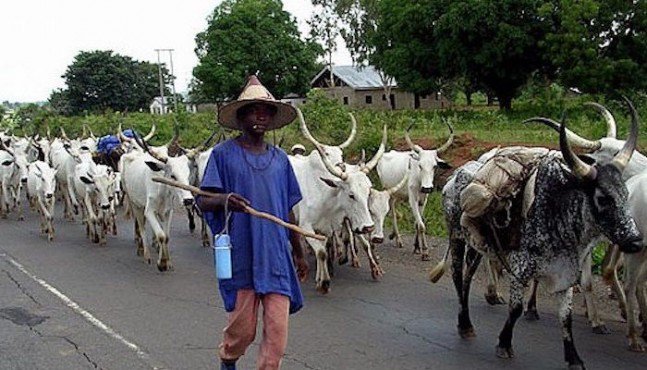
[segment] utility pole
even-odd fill
[[[159,83],[161,102],[161,114],[165,114],[164,87],[164,83],[161,66],[160,55],[160,51],[162,51],[165,49],[154,49],[157,53],[158,65]]]
[[[172,88],[174,107],[174,113],[178,113],[177,101],[177,97],[175,87],[175,78],[173,68],[173,62],[172,55],[173,49],[167,49],[168,53],[169,51],[170,64],[172,80],[171,79],[172,84]]]

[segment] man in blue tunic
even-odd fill
[[[287,155],[280,149],[264,142],[264,132],[279,128],[293,121],[297,112],[292,106],[276,101],[255,76],[251,76],[238,99],[219,110],[219,124],[242,131],[241,135],[215,146],[206,168],[201,189],[223,194],[216,198],[200,197],[198,202],[214,235],[222,231],[226,220],[225,207],[233,212],[229,218],[229,233],[232,246],[232,279],[219,279],[219,286],[226,310],[230,315],[219,350],[221,369],[235,369],[235,362],[255,339],[258,307],[263,304],[263,336],[257,361],[258,369],[278,369],[287,345],[288,315],[296,312],[304,305],[298,278],[304,281],[307,275],[308,267],[298,235],[269,221],[241,212],[246,205],[294,223],[292,208],[303,198]]]

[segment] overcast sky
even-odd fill
[[[173,56],[174,72],[177,77],[176,86],[179,93],[185,91],[190,80],[192,68],[198,63],[194,50],[196,34],[206,29],[206,19],[221,1],[206,0],[42,0],[0,1],[0,101],[25,102],[46,100],[53,89],[65,87],[61,76],[79,51],[108,50],[143,61],[157,62],[156,48],[174,48]],[[284,8],[296,17],[302,33],[307,31],[306,21],[312,12],[312,6],[310,0],[283,0]],[[333,59],[336,64],[351,64],[351,58],[345,49],[337,52]],[[168,54],[164,53],[162,62],[168,62]]]

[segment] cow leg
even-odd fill
[[[499,341],[495,351],[498,358],[514,358],[514,352],[512,346],[512,342],[514,326],[516,322],[523,312],[523,299],[524,289],[523,284],[517,277],[512,277],[510,289],[509,316],[502,330],[499,335]]]
[[[326,263],[327,268],[331,277],[334,277],[334,266],[333,259],[336,254],[337,244],[335,240],[336,236],[336,232],[334,230],[332,238],[328,238],[325,244],[327,254]]]
[[[505,300],[498,291],[498,281],[499,275],[498,270],[493,261],[488,258],[485,265],[486,269],[488,273],[488,281],[487,292],[485,296],[486,301],[491,305],[501,305],[506,303]]]
[[[187,215],[189,223],[189,229],[191,234],[193,234],[194,233],[196,228],[195,221],[195,215],[194,211],[192,207],[186,207]]]
[[[21,194],[22,186],[21,184],[18,188],[16,196],[14,199],[14,205],[17,210],[18,214],[18,220],[22,221],[24,220],[24,216],[21,201]]]
[[[462,280],[462,296],[460,297],[461,301],[461,315],[459,315],[459,322],[464,321],[461,327],[468,328],[462,332],[459,326],[459,332],[463,338],[467,338],[474,337],[475,335],[469,314],[469,298],[471,283],[480,263],[482,259],[482,255],[472,248],[469,248],[465,254],[465,264],[466,268]]]
[[[638,278],[639,284],[637,287],[637,293],[638,303],[640,311],[642,318],[642,335],[643,340],[647,341],[647,266],[644,265],[647,263],[647,261],[644,260],[645,256],[643,256],[643,265],[641,274]]]
[[[150,226],[152,230],[154,237],[154,241],[157,245],[159,249],[158,256],[157,266],[160,271],[166,271],[167,267],[163,249],[167,242],[167,238],[162,227],[160,223],[161,220],[158,219],[155,212],[150,205],[151,201],[149,199],[145,208],[144,213],[146,224]]]
[[[527,305],[527,309],[524,315],[526,320],[531,321],[536,321],[540,319],[537,308],[537,295],[538,281],[534,278],[531,283],[531,287],[530,289],[531,293]]]
[[[358,256],[358,250],[355,237],[352,231],[352,227],[349,220],[346,220],[346,231],[348,238],[348,246],[346,252],[346,254],[349,248],[351,255],[351,266],[355,268],[360,268],[361,266]]]
[[[42,222],[41,227],[42,231],[48,235],[48,241],[52,241],[54,236],[53,234],[52,221],[52,217],[47,205],[43,201],[39,196],[39,204],[41,211],[41,216]]]
[[[396,202],[395,197],[391,197],[390,201],[389,199],[390,205],[390,211],[393,217],[393,229],[392,233],[389,237],[391,240],[395,238],[396,240],[396,247],[399,248],[403,248],[403,245],[401,237],[398,226],[396,207]]]
[[[409,204],[413,212],[414,220],[416,227],[416,239],[414,245],[414,254],[421,253],[421,260],[429,260],[429,254],[426,243],[425,238],[426,227],[425,227],[421,212],[426,202],[426,195],[421,197],[420,198],[420,194],[415,196],[410,196],[409,200]]]
[[[637,321],[638,323],[636,310],[637,302],[637,289],[639,285],[641,259],[641,255],[645,253],[644,251],[638,254],[625,255],[625,284],[624,293],[626,298],[627,308],[627,338],[628,336],[630,350],[638,352],[642,352],[646,349],[641,345],[638,334]],[[642,284],[640,284],[641,290],[642,288]]]
[[[206,248],[207,248],[211,246],[211,239],[208,232],[204,218],[201,218],[201,226],[202,246]]]
[[[384,274],[383,269],[379,265],[372,252],[372,247],[368,240],[362,235],[358,235],[358,238],[362,244],[366,253],[368,258],[371,271],[371,275],[374,280],[376,280]]]
[[[325,247],[325,243],[312,239],[306,239],[307,244],[311,247],[316,258],[316,275],[315,273],[316,288],[320,293],[325,294],[330,291],[330,275],[329,275],[326,262],[328,258]],[[314,229],[309,225],[300,225],[305,231],[314,232]]]
[[[623,258],[617,245],[613,245],[608,248],[604,259],[608,262],[602,267],[603,277],[607,284],[610,284],[613,292],[617,298],[622,317],[626,319],[627,315],[626,304],[626,298],[618,274],[619,269],[623,262]]]
[[[585,259],[582,268],[580,281],[585,300],[588,317],[591,324],[593,333],[598,334],[611,334],[610,330],[606,327],[605,323],[600,319],[593,293],[592,280],[592,258],[590,253]]]
[[[427,203],[428,198],[428,194],[424,194],[420,199],[418,203],[418,213],[420,220],[420,241],[422,246],[421,249],[421,260],[426,261],[430,260],[429,248],[427,243],[426,234],[426,227],[423,215],[424,215],[424,211]]]
[[[3,182],[2,185],[2,201],[0,205],[0,217],[6,220],[9,210],[10,195],[9,190],[7,184]]]
[[[576,370],[585,369],[584,364],[576,350],[572,330],[572,322],[573,306],[572,302],[573,296],[573,288],[571,287],[565,291],[558,292],[557,295],[560,300],[559,317],[562,328],[562,336],[563,340],[565,361],[569,363],[569,370]]]
[[[170,230],[172,218],[172,209],[171,209],[160,215],[160,223],[163,228],[163,232],[165,236],[164,240],[160,243],[160,247],[158,265],[158,269],[161,271],[172,270],[173,267],[170,256]]]
[[[137,255],[142,256],[145,262],[151,265],[150,249],[148,245],[149,241],[146,237],[146,226],[144,213],[143,209],[134,205],[131,205],[132,212],[135,220],[135,240],[137,247]]]

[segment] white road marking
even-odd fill
[[[48,291],[56,296],[74,311],[80,315],[93,325],[111,337],[125,345],[136,353],[137,357],[143,360],[154,369],[161,368],[157,366],[151,365],[151,358],[149,354],[144,351],[138,346],[121,335],[98,319],[89,312],[81,307],[56,288],[52,286],[44,280],[39,278],[30,272],[18,262],[5,253],[0,253],[0,257],[2,257],[8,262],[31,279],[39,284]]]

